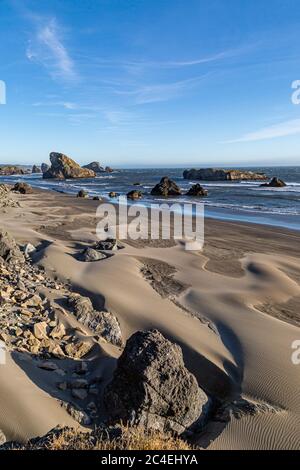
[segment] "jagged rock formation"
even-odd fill
[[[286,186],[286,183],[282,180],[276,177],[273,177],[271,181],[269,183],[265,183],[260,186],[264,187],[268,187],[281,188]]]
[[[89,169],[83,168],[73,160],[67,156],[61,153],[51,152],[50,157],[51,167],[43,174],[43,178],[47,179],[50,178],[63,179],[72,178],[70,179],[79,178],[88,178],[95,177],[95,172]]]
[[[157,184],[151,191],[151,195],[167,197],[170,196],[177,196],[182,195],[181,190],[177,184],[166,176],[161,179],[160,183]]]
[[[231,170],[222,169],[214,168],[206,168],[204,169],[194,169],[184,170],[183,175],[184,179],[198,180],[217,181],[222,181],[226,180],[230,181],[253,180],[266,180],[267,176],[262,173],[256,173],[251,171]]]
[[[181,348],[167,340],[158,330],[152,330],[145,332],[137,332],[130,337],[122,354],[119,359],[113,378],[104,391],[104,402],[111,422],[122,422],[142,426],[145,430],[154,429],[161,431],[170,431],[180,434],[200,418],[204,419],[208,402],[207,395],[199,388],[196,378],[185,368]]]

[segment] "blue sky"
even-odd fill
[[[83,164],[93,160],[114,166],[163,166],[217,164],[231,165],[300,164],[300,107],[292,103],[292,82],[300,78],[300,1],[294,0],[83,0],[0,0],[0,80],[6,84],[7,103],[0,106],[0,162],[29,163],[47,161],[49,151],[64,152]]]

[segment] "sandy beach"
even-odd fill
[[[205,244],[202,252],[187,252],[181,243],[121,242],[125,246],[109,258],[87,264],[78,258],[78,253],[96,241],[95,229],[96,225],[95,211],[100,202],[36,189],[32,194],[16,194],[12,196],[20,205],[1,208],[2,229],[7,231],[21,244],[32,243],[38,250],[32,255],[33,265],[43,267],[48,277],[59,283],[57,288],[44,291],[44,295],[61,308],[61,320],[68,329],[91,342],[91,348],[86,358],[93,376],[102,375],[100,388],[105,386],[111,378],[122,348],[111,344],[87,331],[82,330],[64,303],[68,290],[90,297],[95,308],[112,312],[119,320],[124,342],[136,331],[157,328],[167,338],[181,346],[186,366],[195,376],[202,389],[215,399],[237,404],[237,410],[227,422],[215,420],[210,421],[203,431],[193,436],[193,444],[199,448],[212,449],[299,449],[300,419],[300,368],[291,361],[293,341],[300,339],[300,270],[299,266],[300,246],[300,233],[261,225],[228,222],[205,219]],[[57,389],[58,373],[40,369],[29,354],[11,350],[7,354],[6,364],[0,366],[0,428],[8,440],[24,441],[35,436],[44,434],[57,425],[80,426],[60,403],[70,401],[70,391]],[[74,367],[74,360],[62,359],[59,366],[69,377]],[[242,400],[255,404],[255,412],[250,413],[238,406]],[[105,410],[99,409],[99,416],[105,415]]]

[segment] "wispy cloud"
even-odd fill
[[[36,61],[42,63],[50,72],[54,78],[60,78],[64,80],[73,81],[78,79],[78,74],[76,70],[75,65],[66,46],[63,42],[62,35],[63,37],[62,29],[59,25],[55,17],[48,19],[46,19],[36,15],[32,17],[36,26],[36,30],[33,37],[29,42],[26,52],[26,57],[31,61]]]
[[[74,110],[79,108],[78,104],[72,102],[60,101],[54,101],[52,102],[37,102],[33,103],[33,106],[36,107],[62,107],[65,109],[70,110]]]
[[[139,86],[130,90],[114,89],[115,94],[133,96],[136,104],[144,104],[158,102],[167,101],[181,94],[185,90],[194,86],[198,84],[206,78],[210,74],[204,74],[204,75],[183,80],[167,83],[155,84]]]
[[[300,119],[292,119],[294,120],[289,120],[278,124],[263,128],[254,132],[248,133],[238,138],[231,140],[223,142],[228,144],[233,143],[246,142],[250,142],[266,140],[287,136],[300,134]]]

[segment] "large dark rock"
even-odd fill
[[[286,186],[286,183],[282,180],[276,177],[273,177],[271,181],[268,183],[263,184],[260,186],[264,187],[268,187],[281,188]]]
[[[199,185],[198,183],[194,185],[190,187],[190,188],[186,194],[188,196],[196,197],[200,197],[207,196],[208,192],[207,190],[203,188],[200,184]]]
[[[167,340],[158,330],[151,330],[146,332],[138,332],[130,337],[122,354],[118,360],[117,366],[113,378],[104,391],[104,401],[111,423],[122,421],[134,425],[140,425],[147,429],[156,429],[162,431],[170,431],[180,434],[188,428],[199,419],[204,419],[208,402],[208,396],[199,388],[196,378],[185,368],[181,348]]]
[[[106,255],[100,251],[96,250],[92,248],[88,247],[89,248],[84,249],[80,255],[80,260],[86,262],[92,262],[101,260],[107,258],[107,255]]]
[[[43,174],[43,178],[48,179],[48,178],[65,179],[69,178],[73,179],[78,178],[88,178],[95,177],[95,172],[89,169],[80,167],[80,165],[66,155],[60,153],[52,152],[50,156],[51,167]]]
[[[42,173],[46,173],[49,169],[50,167],[51,166],[46,163],[42,163],[41,165],[41,169]]]
[[[79,190],[76,197],[79,198],[88,198],[88,192],[82,189],[80,190]]]
[[[23,263],[25,260],[24,256],[13,237],[8,233],[2,230],[0,232],[0,258],[2,258],[5,262],[9,263],[13,262],[18,261]]]
[[[0,175],[4,176],[17,175],[21,175],[25,174],[25,172],[21,167],[14,165],[4,165],[0,166]]]
[[[12,191],[17,192],[23,194],[29,194],[33,192],[33,190],[31,186],[27,183],[23,182],[18,182],[13,186]]]
[[[100,164],[100,163],[95,161],[83,166],[82,168],[90,169],[96,173],[101,173],[105,172],[105,170]]]
[[[142,198],[142,192],[137,190],[133,190],[127,193],[127,198],[133,200],[137,200]]]
[[[32,169],[32,173],[34,174],[38,174],[42,172],[41,168],[36,165],[33,165]]]
[[[206,168],[204,169],[195,169],[185,170],[183,173],[183,177],[186,179],[196,180],[219,181],[230,180],[228,181],[254,180],[266,180],[267,176],[262,173],[256,173],[251,171],[231,170],[222,169],[214,168]]]
[[[167,177],[163,177],[159,183],[151,190],[151,195],[167,197],[168,196],[176,196],[181,195],[181,190],[177,184],[173,181]]]
[[[119,322],[115,316],[111,312],[99,311],[94,310],[91,300],[87,297],[84,297],[78,294],[72,294],[69,298],[69,304],[78,321],[91,330],[95,334],[99,335],[108,342],[114,345],[121,347],[123,344],[122,334]]]
[[[105,168],[105,172],[109,173],[113,172],[113,169],[111,167],[107,166]]]

